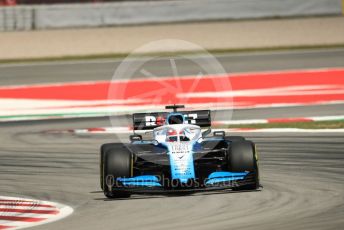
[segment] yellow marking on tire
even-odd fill
[[[256,145],[254,145],[255,152],[255,156],[257,162],[258,160],[258,153]],[[343,0],[343,1],[344,1],[344,0]]]

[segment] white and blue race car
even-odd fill
[[[100,163],[100,183],[106,197],[111,198],[126,198],[135,193],[164,193],[195,192],[225,189],[240,190],[255,190],[259,188],[259,178],[258,159],[255,144],[240,136],[226,136],[224,131],[211,132],[211,114],[210,110],[188,111],[177,111],[182,105],[166,106],[166,109],[173,109],[173,112],[149,113],[141,113],[133,114],[134,133],[130,137],[130,143],[109,143],[101,146]],[[145,140],[138,134],[134,132],[137,130],[152,130],[153,138]],[[201,132],[203,127],[209,127],[206,131]]]

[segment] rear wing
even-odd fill
[[[168,117],[171,113],[167,112],[156,112],[154,113],[137,113],[133,114],[133,126],[134,130],[146,130],[153,129],[160,126],[165,125],[165,122]],[[200,110],[196,111],[178,111],[178,114],[182,114],[184,116],[185,120],[184,124],[190,124],[197,125],[201,127],[210,127],[211,125],[211,114],[210,110]]]

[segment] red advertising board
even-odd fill
[[[16,0],[0,0],[0,6],[12,6],[16,5]]]

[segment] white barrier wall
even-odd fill
[[[33,15],[34,11],[32,7],[26,7],[28,6],[20,7],[22,6],[19,6],[15,7],[0,7],[0,31],[4,31],[23,30],[31,30],[33,27]]]
[[[83,4],[49,5],[25,7],[10,7],[0,8],[0,30],[14,30],[82,27],[107,26],[116,25],[127,25],[189,21],[239,19],[279,17],[305,16],[318,15],[342,15],[342,0],[191,0],[179,1],[160,1],[120,2],[96,4]]]

